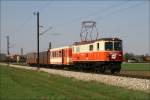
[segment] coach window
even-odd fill
[[[55,50],[53,53],[53,57],[55,57]]]
[[[53,57],[55,57],[55,52],[53,52]]]
[[[57,57],[57,52],[55,50],[55,57]]]
[[[52,57],[54,57],[54,52],[52,52]]]
[[[53,52],[53,57],[55,57],[55,52]]]
[[[56,57],[56,50],[54,53],[54,57]]]
[[[93,51],[93,45],[89,45],[89,51]]]
[[[57,57],[59,57],[59,50],[57,53]]]
[[[99,50],[99,43],[97,43],[97,50]]]
[[[55,52],[58,54],[55,56],[59,57],[59,51]]]
[[[66,53],[63,49],[63,57],[66,57]]]
[[[57,57],[57,51],[55,51],[55,57]]]
[[[59,57],[61,57],[61,51],[59,51]]]
[[[51,52],[50,53],[49,51],[48,56],[51,57]]]

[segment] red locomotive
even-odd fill
[[[120,72],[121,67],[121,63],[123,59],[122,45],[122,41],[120,39],[116,38],[103,38],[98,40],[87,42],[83,42],[75,43],[73,46],[73,50],[72,59],[73,63],[79,65],[81,64],[85,66],[86,67],[98,70],[98,71],[105,72],[106,69],[110,69],[111,71],[111,73],[118,72]]]
[[[39,57],[39,64],[42,65],[51,65],[49,66],[56,65],[70,65],[71,67],[83,69],[96,70],[96,71],[105,72],[106,70],[110,70],[112,72],[110,73],[120,72],[121,68],[121,64],[123,60],[122,44],[122,40],[118,38],[100,38],[102,39],[97,39],[89,41],[86,41],[76,42],[72,45],[58,48],[53,48],[43,52],[40,52]],[[35,53],[31,53],[27,55],[27,63],[31,65],[33,65],[37,64],[37,54]]]

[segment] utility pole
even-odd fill
[[[6,36],[7,42],[7,51],[8,61],[8,65],[9,67],[10,58],[9,60],[10,54],[9,49],[10,45],[9,47],[10,43],[9,42],[9,36]]]
[[[49,57],[49,61],[51,62],[51,54],[52,55],[51,50],[51,42],[49,42],[49,46],[48,51],[50,54],[50,55],[48,55],[48,52],[47,54]],[[48,63],[48,60],[47,61]]]
[[[23,48],[21,48],[21,57],[23,54]]]
[[[51,49],[51,42],[49,42],[49,49]]]
[[[2,52],[1,51],[1,34],[2,34],[0,30],[0,55],[1,55]],[[1,56],[0,57],[0,62],[2,58],[1,57]]]
[[[37,12],[35,13],[34,11],[34,15],[37,15],[37,64],[38,70],[40,68],[39,63],[39,12]]]
[[[21,48],[20,52],[21,54],[19,63],[20,61],[23,65],[24,58],[23,53],[23,48]]]
[[[9,56],[9,43],[10,45],[9,40],[9,36],[5,37],[7,38],[7,53]]]

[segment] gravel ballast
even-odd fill
[[[50,69],[44,68],[40,68],[39,71],[43,71],[51,74],[59,75],[67,77],[72,77],[76,79],[87,81],[95,81],[106,84],[115,86],[127,88],[127,89],[138,90],[148,92],[150,92],[150,80],[146,79],[142,79],[134,78],[127,77],[113,76],[109,75],[95,74],[89,73],[77,72],[62,70]],[[37,68],[35,67],[22,66],[18,65],[11,65],[11,67],[15,67],[20,68],[32,70],[37,70]]]

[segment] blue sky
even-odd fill
[[[24,48],[24,53],[33,52],[31,51],[36,51],[36,16],[32,13],[39,10],[40,14],[40,25],[44,27],[39,30],[42,32],[48,28],[54,27],[46,33],[40,37],[40,51],[48,49],[48,44],[51,40],[52,44],[52,47],[58,47],[62,46],[69,45],[76,41],[80,41],[81,22],[84,21],[91,20],[96,21],[98,30],[100,34],[99,38],[108,37],[118,37],[123,40],[124,52],[131,52],[137,54],[144,54],[149,53],[149,21],[150,23],[149,16],[149,10],[150,2],[147,0],[133,0],[128,1],[126,0],[118,0],[100,1],[96,0],[92,1],[88,0],[82,1],[77,0],[71,1],[68,0],[64,1],[59,0],[47,1],[49,0],[44,1],[40,0],[36,1],[23,1],[15,0],[17,1],[2,0],[1,3],[1,22],[0,20],[1,26],[1,52],[6,53],[6,36],[9,35],[10,37],[10,47],[11,45],[10,51],[12,54],[17,53],[19,54],[21,48]]]

